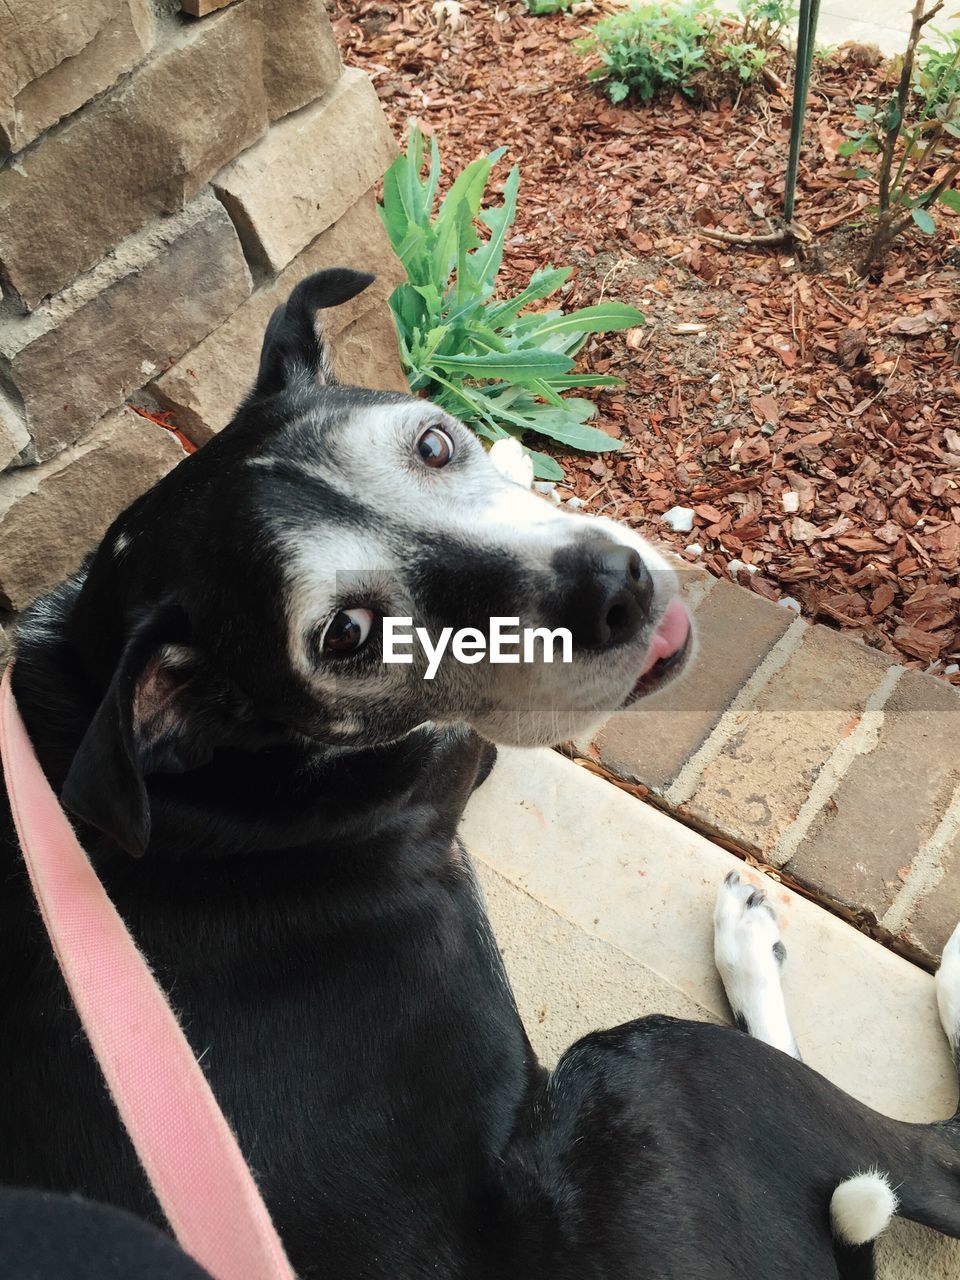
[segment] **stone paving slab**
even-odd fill
[[[461,830],[475,862],[520,1011],[536,1050],[548,1064],[584,1032],[655,1012],[715,1021],[730,1017],[712,962],[712,909],[717,886],[731,866],[761,881],[733,856],[670,817],[548,750],[503,749],[492,775],[472,797]],[[914,1122],[941,1118],[953,1112],[957,1091],[953,1070],[937,1018],[930,976],[801,896],[768,880],[789,950],[784,983],[793,1026],[807,1062],[876,1110]],[[898,1220],[885,1238],[880,1254],[879,1280],[954,1280],[960,1272],[960,1244]]]
[[[933,967],[944,939],[948,909],[960,903],[960,864],[952,844],[960,827],[960,691],[935,677],[906,670],[851,638],[800,620],[788,611],[730,583],[719,582],[692,602],[702,650],[690,673],[661,696],[611,718],[590,743],[574,747],[615,779],[638,786],[667,811],[781,874],[783,878],[927,967]]]
[[[864,1102],[897,1118],[919,1122],[951,1114],[956,1102],[956,1084],[945,1041],[936,1019],[930,976],[802,896],[753,872],[734,856],[658,810],[548,750],[503,749],[492,777],[472,797],[461,832],[472,855],[583,931],[639,962],[714,1018],[728,1019],[727,1005],[712,960],[712,911],[718,885],[734,866],[771,891],[790,958],[785,971],[785,989],[795,1032],[806,1061]],[[595,1008],[595,1025],[604,1025],[604,1010]]]
[[[724,1022],[724,1018],[659,975],[649,964],[588,933],[548,905],[518,887],[492,866],[478,859],[478,876],[521,1015],[542,1062],[551,1068],[573,1041],[603,1026],[612,1027],[634,1019],[640,1011],[668,1011],[675,1016],[708,1022]]]
[[[826,0],[820,11],[816,42],[822,46],[838,45],[848,41],[877,44],[885,55],[892,56],[904,53],[911,26],[912,4],[907,0],[870,0],[869,4],[864,4],[863,0]],[[926,28],[924,43],[933,44],[942,43],[934,28],[951,28],[950,15],[956,12],[956,8],[948,5],[930,27]]]
[[[820,9],[816,38],[817,44],[822,47],[833,47],[849,41],[866,44],[876,44],[887,57],[902,54],[905,49],[911,25],[912,4],[907,0],[872,0],[866,5],[863,0],[825,0]],[[734,12],[738,11],[738,0],[721,0],[722,7]],[[929,36],[925,42],[932,44],[940,43],[935,32],[928,28]],[[952,25],[948,19],[942,22],[934,22],[933,26],[948,27]],[[947,9],[948,16],[954,10]]]

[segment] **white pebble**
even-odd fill
[[[732,578],[736,580],[738,573],[744,570],[751,574],[756,574],[759,570],[759,566],[752,564],[746,564],[738,559],[733,559],[728,564],[728,570]]]
[[[782,597],[776,602],[781,606],[789,609],[797,614],[801,614],[801,606],[799,601],[792,597]]]
[[[800,501],[798,492],[791,490],[787,490],[781,493],[782,508],[785,513],[796,514],[799,510]]]
[[[577,496],[572,496],[567,500],[566,505],[568,508],[576,510],[582,508],[585,504],[583,499]]]
[[[532,486],[534,491],[539,493],[548,498],[556,505],[560,504],[561,500],[554,483],[545,481],[535,481]]]
[[[688,545],[685,549],[687,553],[695,557],[699,557],[703,552],[703,546],[700,544],[695,542]]]
[[[944,668],[944,674],[949,676],[960,673],[960,664],[952,663]]]
[[[679,506],[675,506],[661,516],[661,520],[665,523],[675,532],[689,532],[693,529],[694,513],[692,509]]]

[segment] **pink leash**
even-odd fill
[[[291,1267],[246,1162],[166,998],[102,886],[37,761],[10,687],[11,663],[0,686],[0,750],[13,817],[35,895],[62,973],[112,1096],[158,1200],[181,1247],[218,1280],[295,1280]]]

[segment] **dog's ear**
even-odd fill
[[[150,840],[151,818],[145,776],[151,773],[180,773],[207,763],[216,749],[231,740],[239,726],[251,718],[252,710],[246,696],[196,649],[179,643],[158,643],[153,627],[132,638],[74,757],[60,796],[65,808],[103,832],[132,856],[142,856]]]
[[[282,390],[298,376],[330,383],[336,380],[327,360],[323,343],[316,330],[316,312],[340,305],[363,291],[374,279],[374,275],[345,268],[333,268],[309,275],[294,288],[288,300],[276,308],[266,329],[254,395],[272,395]]]

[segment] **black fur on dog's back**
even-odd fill
[[[288,811],[273,829],[260,823],[261,848],[252,848],[240,814],[234,820],[246,851],[210,861],[198,858],[192,846],[168,849],[163,859],[111,857],[89,829],[83,833],[109,891],[170,997],[248,1158],[300,1275],[323,1275],[334,1257],[340,1274],[376,1274],[380,1259],[390,1257],[401,1273],[417,1274],[434,1255],[451,1266],[464,1248],[478,1248],[489,1173],[506,1141],[536,1066],[510,1002],[477,1003],[478,992],[507,987],[468,865],[452,842],[454,827],[485,748],[469,735],[407,742],[404,752],[374,752],[359,772],[332,768],[316,784],[317,810],[332,790],[337,812],[296,824]],[[0,1109],[0,1182],[73,1191],[161,1220],[69,1004],[3,813],[2,996],[6,1029],[0,1061],[12,1106]],[[303,808],[305,798],[288,782],[292,759],[280,753],[237,779],[237,807],[255,786]],[[476,1109],[477,1096],[496,1101]],[[219,837],[230,843],[227,820]]]

